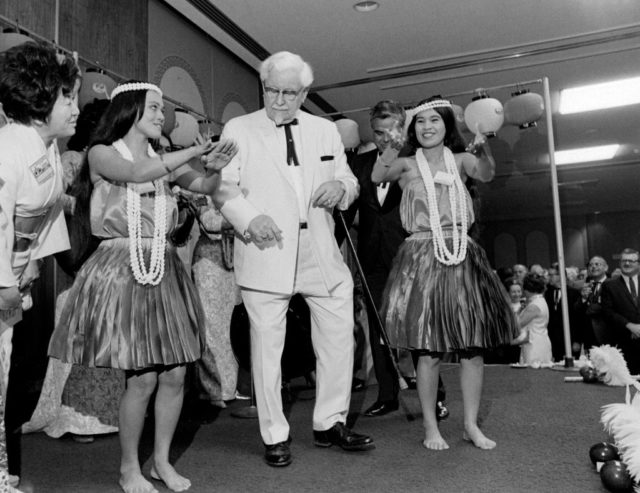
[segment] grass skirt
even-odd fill
[[[82,266],[70,291],[49,346],[49,355],[64,362],[93,367],[106,367],[135,370],[161,365],[166,366],[191,362],[200,358],[203,345],[204,316],[199,297],[188,273],[172,245],[167,243],[164,278],[157,286],[139,284],[134,278],[130,267],[128,238],[102,240],[99,247]],[[145,247],[145,258],[148,263],[151,239],[147,239]]]
[[[518,335],[517,322],[511,309],[506,291],[491,267],[483,249],[469,237],[466,259],[456,266],[442,265],[435,257],[433,243],[429,233],[418,233],[407,239],[401,246],[396,256],[386,285],[381,308],[381,315],[393,347],[441,352],[461,351],[493,348],[507,344]],[[451,250],[450,239],[446,240]]]

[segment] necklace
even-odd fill
[[[164,275],[165,267],[165,255],[167,224],[166,215],[166,200],[164,182],[161,178],[153,182],[155,192],[154,205],[154,227],[149,268],[145,267],[142,233],[141,199],[138,184],[127,183],[127,214],[130,262],[134,277],[138,283],[145,285],[149,284],[154,286],[159,284]],[[114,143],[114,147],[122,154],[124,158],[133,161],[132,154],[124,142],[121,140]]]
[[[453,183],[448,191],[453,224],[452,237],[452,252],[447,247],[440,220],[440,212],[438,207],[434,180],[423,152],[419,148],[415,155],[418,168],[426,188],[430,222],[433,234],[434,252],[437,260],[441,263],[448,266],[460,264],[466,258],[467,246],[467,235],[468,223],[466,190],[458,172],[453,154],[448,148],[444,146],[443,153],[446,172],[453,177]],[[457,227],[458,221],[461,226]]]

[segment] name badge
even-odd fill
[[[38,184],[42,184],[52,178],[54,174],[54,170],[47,157],[48,156],[43,156],[39,159],[29,167],[32,173]]]
[[[435,183],[438,183],[446,186],[450,186],[453,185],[454,181],[454,177],[452,174],[441,171],[437,171],[437,172],[433,178]]]

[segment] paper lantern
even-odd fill
[[[166,135],[170,135],[174,129],[176,125],[176,106],[172,103],[168,101],[164,101],[164,116],[165,118],[162,132]]]
[[[505,103],[504,108],[504,119],[507,124],[518,126],[520,129],[524,129],[536,126],[536,123],[544,113],[544,104],[542,96],[536,93],[532,93],[527,89],[512,93],[512,98]]]
[[[3,52],[13,47],[17,46],[26,42],[36,42],[28,36],[19,33],[11,32],[0,33],[0,52]]]
[[[469,132],[465,122],[464,115],[464,109],[460,106],[452,103],[452,108],[454,113],[456,122],[458,129],[462,132]]]
[[[496,99],[490,98],[484,90],[479,89],[469,105],[465,108],[464,115],[465,122],[469,130],[473,133],[481,133],[488,137],[493,137],[503,124],[504,120],[503,105]]]
[[[78,105],[81,110],[86,104],[91,102],[95,99],[110,99],[110,94],[117,85],[117,83],[109,76],[101,72],[93,70],[91,71],[88,70],[83,76],[81,86],[78,95]]]
[[[197,119],[190,114],[183,111],[177,110],[175,113],[175,127],[170,134],[170,138],[174,146],[189,147],[193,145],[199,132],[199,127]]]
[[[360,143],[359,129],[357,122],[350,119],[341,119],[336,121],[335,122],[336,126],[341,137],[342,142],[346,150],[347,149],[353,149],[358,147]]]

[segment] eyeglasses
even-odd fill
[[[639,261],[640,260],[626,259],[621,259],[620,262],[623,263],[638,263]]]
[[[282,90],[275,88],[263,85],[263,89],[265,93],[272,98],[277,99],[280,94],[282,95],[283,99],[287,101],[291,101],[295,100],[298,95],[302,92],[302,89],[297,91],[289,89],[282,89]]]

